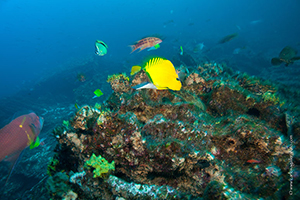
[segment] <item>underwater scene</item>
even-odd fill
[[[0,0],[0,145],[0,200],[130,200],[177,199],[196,200],[225,199],[267,200],[278,199],[295,200],[300,198],[300,52],[300,0],[249,1],[222,0],[139,0],[84,1],[74,0],[28,1],[14,0]]]

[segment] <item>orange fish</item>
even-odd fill
[[[247,160],[247,163],[256,164],[261,163],[261,161],[253,159],[249,159],[251,160]]]
[[[31,112],[31,113],[24,115],[18,117],[5,126],[0,130],[0,162],[4,160],[10,161],[12,164],[7,180],[8,180],[21,152],[27,147],[33,148],[39,145],[39,140],[38,136],[42,128],[44,120],[36,115],[35,113]]]
[[[145,38],[144,38],[138,41],[133,45],[130,45],[131,49],[132,47],[132,51],[131,53],[138,49],[140,49],[139,52],[147,48],[151,48],[157,45],[163,41],[159,38],[155,37],[147,37]]]

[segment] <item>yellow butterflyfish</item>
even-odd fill
[[[131,71],[130,75],[134,75],[135,74],[141,70],[141,67],[139,66],[133,66],[131,70]]]
[[[141,69],[143,69],[147,74],[151,81],[151,83],[143,83],[139,85],[132,87],[135,89],[143,89],[147,88],[154,89],[163,90],[167,89],[176,90],[180,90],[182,85],[180,81],[177,73],[173,65],[169,60],[159,57],[155,57],[148,60]],[[132,72],[133,70],[134,72],[136,68],[137,70],[137,66],[133,66]]]

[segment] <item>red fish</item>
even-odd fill
[[[249,159],[251,160],[247,160],[247,163],[256,164],[261,163],[261,161],[253,159]]]
[[[33,148],[39,145],[39,140],[38,135],[39,135],[43,125],[43,118],[38,117],[35,113],[31,112],[31,113],[24,115],[18,117],[5,126],[0,130],[0,162],[6,160],[12,162],[12,164],[7,180],[8,180],[21,152],[27,147]]]
[[[145,38],[144,38],[138,41],[133,45],[130,45],[131,49],[132,47],[132,51],[131,53],[138,49],[140,49],[139,52],[147,48],[150,48],[155,46],[162,42],[163,41],[159,38],[155,37],[147,37]]]

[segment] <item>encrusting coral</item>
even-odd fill
[[[59,180],[66,185],[64,194],[70,190],[78,194],[77,199],[112,199],[116,197],[122,198],[139,199],[256,199],[286,198],[289,193],[290,159],[291,154],[295,161],[299,162],[299,150],[289,143],[291,135],[297,143],[300,133],[299,115],[284,104],[285,100],[279,93],[275,86],[268,82],[244,74],[234,73],[225,66],[215,63],[205,63],[200,65],[193,71],[185,70],[185,79],[182,83],[181,91],[155,90],[135,90],[130,87],[147,80],[144,72],[138,72],[131,81],[124,75],[116,75],[109,78],[113,92],[106,102],[96,108],[85,106],[81,107],[70,121],[70,126],[58,127],[54,132],[58,142],[54,158],[55,162],[50,163],[49,168],[50,179],[52,184],[58,185]],[[69,181],[73,174],[82,172],[88,166],[95,171],[86,170],[86,175],[77,183],[55,178],[63,171]],[[49,187],[50,195],[57,197],[54,187]],[[294,188],[299,187],[299,181],[294,180]],[[300,193],[294,190],[294,195],[299,197]]]
[[[95,168],[93,171],[94,175],[93,177],[95,178],[98,177],[103,178],[105,174],[109,173],[110,170],[115,170],[115,164],[113,160],[110,164],[105,158],[100,157],[102,156],[101,155],[97,156],[94,154],[93,153],[91,157],[88,161],[87,160],[85,164],[88,168],[88,166]]]

